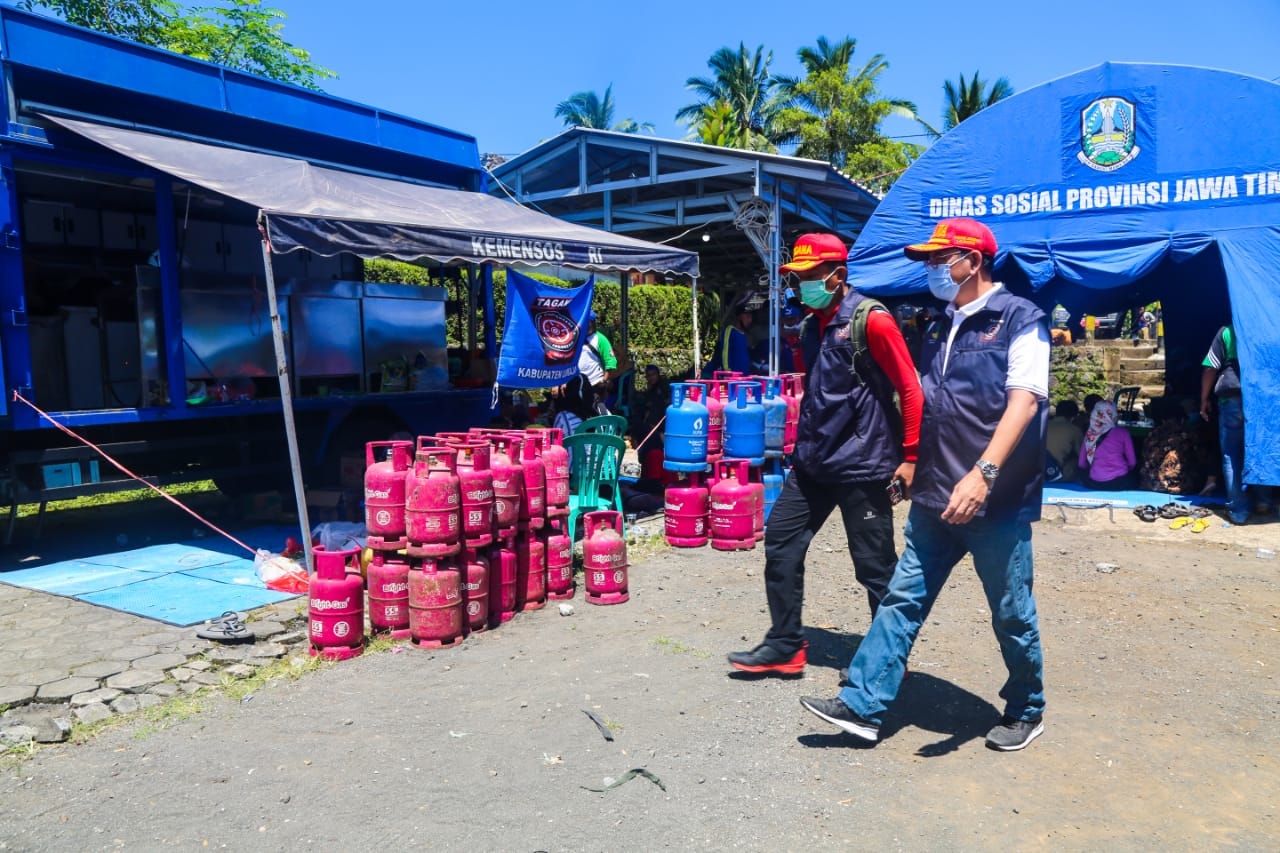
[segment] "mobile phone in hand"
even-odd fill
[[[891,481],[886,490],[890,499],[891,505],[895,505],[903,501],[906,496],[906,485],[904,480],[900,477],[894,477]]]

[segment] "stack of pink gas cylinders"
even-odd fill
[[[693,404],[706,406],[706,465],[689,464],[689,441],[678,439],[679,465],[666,465],[669,470],[665,492],[665,536],[673,547],[692,548],[710,544],[718,550],[749,550],[763,539],[765,521],[790,469],[789,458],[795,445],[804,381],[800,373],[767,378],[720,371],[712,379],[688,383],[702,389],[692,394]]]
[[[497,627],[521,612],[543,609],[548,601],[572,599],[576,592],[569,515],[569,457],[559,429],[475,430],[418,437],[416,441],[379,441],[366,444],[365,519],[370,551],[366,579],[361,583],[358,552],[317,553],[317,572],[312,591],[312,652],[336,659],[358,655],[364,646],[364,596],[352,592],[367,585],[368,621],[372,634],[410,639],[419,648],[438,649],[457,647],[470,634]],[[618,604],[628,599],[626,550],[620,513],[587,513],[584,547],[587,601],[598,604]]]

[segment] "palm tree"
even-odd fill
[[[970,82],[966,83],[964,75],[960,75],[958,85],[948,80],[943,85],[946,102],[943,113],[944,123],[944,131],[949,131],[966,119],[1002,100],[1012,95],[1014,91],[1007,78],[998,78],[987,90],[987,83],[979,78],[979,72],[975,71]]]
[[[773,52],[766,52],[762,44],[750,53],[742,42],[736,51],[728,47],[719,48],[708,60],[708,66],[713,72],[713,77],[690,77],[685,86],[698,95],[700,100],[678,109],[675,119],[689,125],[695,138],[704,137],[703,126],[713,116],[728,125],[715,135],[731,140],[729,147],[757,150],[773,150],[777,115],[782,105],[777,92],[777,82],[769,70]]]
[[[779,87],[786,104],[778,125],[784,130],[779,142],[796,145],[796,155],[826,160],[839,169],[846,168],[850,154],[861,147],[882,141],[879,124],[887,115],[898,115],[918,121],[916,106],[910,101],[882,97],[877,88],[877,79],[889,66],[884,54],[876,54],[854,72],[850,70],[857,42],[848,36],[834,43],[821,36],[814,47],[802,47],[796,53],[806,71],[805,78],[779,78]]]
[[[654,125],[649,122],[638,123],[630,117],[614,124],[615,105],[610,84],[601,98],[595,91],[585,91],[576,93],[557,105],[554,114],[563,119],[566,127],[581,127],[631,133],[654,130]]]

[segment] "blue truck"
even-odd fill
[[[366,106],[120,40],[8,7],[0,7],[3,122],[0,126],[0,417],[0,497],[10,507],[5,542],[12,538],[17,506],[138,486],[99,454],[54,424],[70,429],[154,484],[211,479],[229,493],[291,488],[278,375],[264,285],[263,241],[254,207],[121,155],[67,130],[59,119],[144,130],[169,137],[216,143],[230,150],[266,152],[345,171],[458,190],[484,191],[485,175],[473,137]],[[307,485],[338,485],[340,460],[375,439],[483,424],[489,415],[489,391],[452,388],[447,372],[446,311],[457,309],[441,288],[365,283],[359,256],[295,251],[274,258],[274,273],[289,350],[291,392]],[[474,348],[476,294],[465,300]]]

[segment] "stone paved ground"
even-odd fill
[[[252,612],[247,625],[254,633],[254,641],[232,645],[196,638],[200,626],[181,628],[71,599],[0,583],[0,709],[0,748],[29,743],[65,740],[74,722],[91,723],[159,704],[170,697],[222,683],[225,678],[245,678],[304,644],[306,639],[302,599],[271,605]]]

